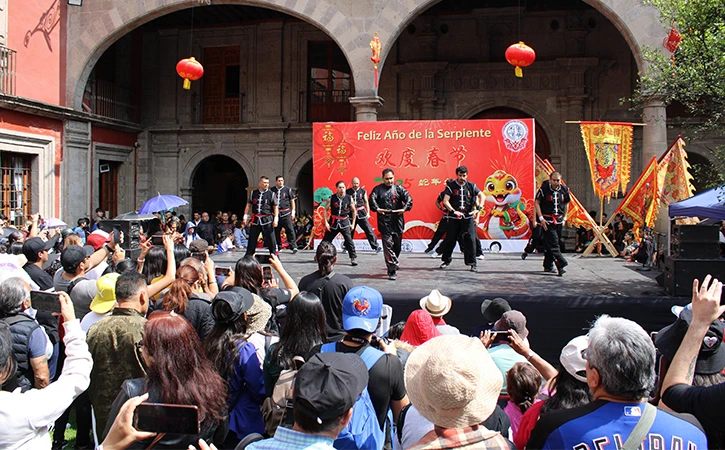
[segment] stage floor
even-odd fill
[[[487,254],[485,260],[478,262],[479,273],[472,273],[464,264],[462,254],[454,255],[453,263],[446,269],[439,269],[441,261],[426,254],[402,254],[400,268],[397,281],[388,281],[383,255],[370,252],[358,252],[358,267],[351,267],[348,254],[339,254],[335,270],[352,278],[356,285],[366,285],[377,289],[382,292],[401,292],[422,297],[435,288],[445,294],[503,295],[558,296],[576,297],[587,296],[627,297],[666,296],[664,289],[658,285],[654,279],[658,272],[641,272],[636,270],[640,265],[609,257],[592,256],[581,259],[578,254],[564,254],[570,262],[563,277],[543,272],[542,255],[531,255],[523,261],[518,254],[507,254],[499,253]],[[296,281],[315,270],[314,251],[299,251],[296,255],[284,250],[280,256],[285,268]],[[213,259],[218,265],[231,266],[243,255],[243,251],[214,255]]]
[[[671,305],[684,305],[690,302],[688,298],[668,296],[654,279],[660,272],[642,272],[635,270],[640,265],[606,257],[593,257],[581,258],[575,254],[565,254],[570,263],[563,277],[542,271],[542,255],[532,255],[522,261],[519,254],[487,254],[486,259],[478,264],[480,272],[472,274],[464,264],[462,254],[455,255],[452,265],[446,269],[439,269],[440,260],[424,254],[403,254],[397,281],[388,281],[382,254],[359,252],[357,267],[351,267],[347,254],[339,254],[335,271],[348,275],[356,285],[367,285],[378,289],[383,295],[384,301],[393,308],[392,324],[407,318],[411,311],[419,308],[419,300],[435,288],[452,299],[453,307],[445,317],[446,322],[459,328],[460,332],[471,335],[485,325],[479,308],[483,300],[501,296],[508,300],[512,307],[523,312],[527,316],[532,348],[550,362],[556,363],[561,350],[571,338],[586,333],[592,322],[601,314],[624,317],[636,321],[649,332],[658,330],[674,321],[675,317],[670,311]],[[316,269],[313,251],[300,251],[296,256],[285,250],[280,256],[285,268],[297,280]],[[244,253],[238,252],[212,256],[219,266],[232,266]]]

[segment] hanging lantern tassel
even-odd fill
[[[191,81],[195,81],[199,79],[203,76],[204,71],[203,66],[193,57],[183,59],[177,63],[176,70],[179,76],[184,79],[183,86],[184,90],[189,90],[191,86]]]
[[[375,32],[373,38],[369,44],[372,51],[371,61],[374,63],[374,77],[375,87],[378,88],[378,77],[379,79],[378,70],[378,64],[380,61],[380,54],[382,50],[382,45],[377,32]]]
[[[518,77],[523,77],[523,73],[522,68],[530,65],[535,61],[536,55],[533,49],[525,44],[523,41],[521,41],[508,47],[505,53],[506,60],[512,65],[515,66],[515,75]]]

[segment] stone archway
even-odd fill
[[[377,97],[368,43],[375,31],[384,44],[379,67],[383,71],[386,58],[392,46],[402,32],[415,18],[441,0],[389,0],[374,7],[367,2],[337,2],[333,0],[243,0],[214,0],[215,4],[242,4],[272,9],[292,15],[317,26],[335,40],[347,58],[353,73],[357,98]],[[81,109],[83,92],[92,68],[103,53],[111,44],[130,31],[149,21],[166,14],[189,7],[189,0],[147,0],[142,3],[124,0],[107,0],[102,11],[91,11],[87,8],[69,8],[67,33],[69,45],[67,52],[65,103],[77,110]],[[653,48],[661,48],[661,42],[667,31],[659,21],[659,12],[652,6],[645,6],[639,1],[605,0],[582,0],[603,14],[616,26],[631,49],[640,71],[645,68],[641,49],[647,45]]]
[[[297,194],[298,198],[297,203],[297,209],[300,215],[304,213],[313,214],[313,195],[314,193],[312,159],[309,159],[300,169],[297,175],[296,181]]]
[[[191,203],[192,211],[208,211],[212,216],[214,211],[221,210],[236,213],[240,218],[244,213],[244,209],[246,205],[246,188],[249,184],[247,175],[242,167],[233,159],[228,156],[218,154],[203,159],[194,169],[191,178]]]
[[[714,181],[719,179],[717,170],[709,159],[705,156],[699,153],[692,151],[687,152],[689,162],[691,166],[691,172],[694,176],[692,182],[695,187],[695,192],[698,193],[707,190]]]
[[[131,31],[152,20],[170,13],[191,7],[192,3],[187,0],[145,0],[142,5],[135,1],[117,0],[106,1],[102,11],[90,11],[78,8],[68,10],[68,42],[74,42],[68,48],[66,76],[65,104],[77,110],[81,110],[84,90],[92,70],[101,55],[116,41]],[[333,0],[316,0],[310,9],[311,2],[300,0],[293,2],[286,0],[214,0],[214,5],[230,4],[243,5],[270,9],[294,16],[319,28],[334,40],[346,56],[355,79],[364,79],[364,69],[369,63],[369,49],[363,53],[357,45],[368,32],[360,28],[361,23],[348,14]]]
[[[647,68],[642,55],[644,45],[667,52],[662,48],[662,39],[668,34],[664,26],[659,20],[660,14],[654,6],[645,5],[640,1],[604,0],[581,0],[598,11],[611,21],[620,32],[630,48],[635,59],[640,72]],[[415,0],[409,1],[399,0],[386,2],[385,7],[378,11],[375,20],[371,24],[373,30],[379,31],[380,39],[384,42],[395,42],[408,25],[417,17],[428,9],[442,0]],[[379,66],[383,66],[392,46],[383,49]],[[393,23],[388,17],[396,18]]]
[[[509,107],[496,107],[479,112],[469,119],[503,119],[526,118],[536,118],[529,114],[517,109]],[[541,123],[535,119],[535,151],[537,155],[543,159],[549,159],[551,155],[551,146],[548,136]]]

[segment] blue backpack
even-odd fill
[[[382,449],[385,442],[385,435],[381,428],[367,388],[366,387],[354,405],[352,419],[346,428],[342,430],[333,445],[337,450],[358,449]],[[369,371],[385,353],[372,347],[368,346],[360,356]],[[336,342],[323,344],[320,352],[336,352]]]

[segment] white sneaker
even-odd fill
[[[475,258],[478,260],[484,260],[485,258],[486,257],[482,254],[478,256]]]
[[[441,255],[434,251],[429,255],[434,259],[440,259]]]

